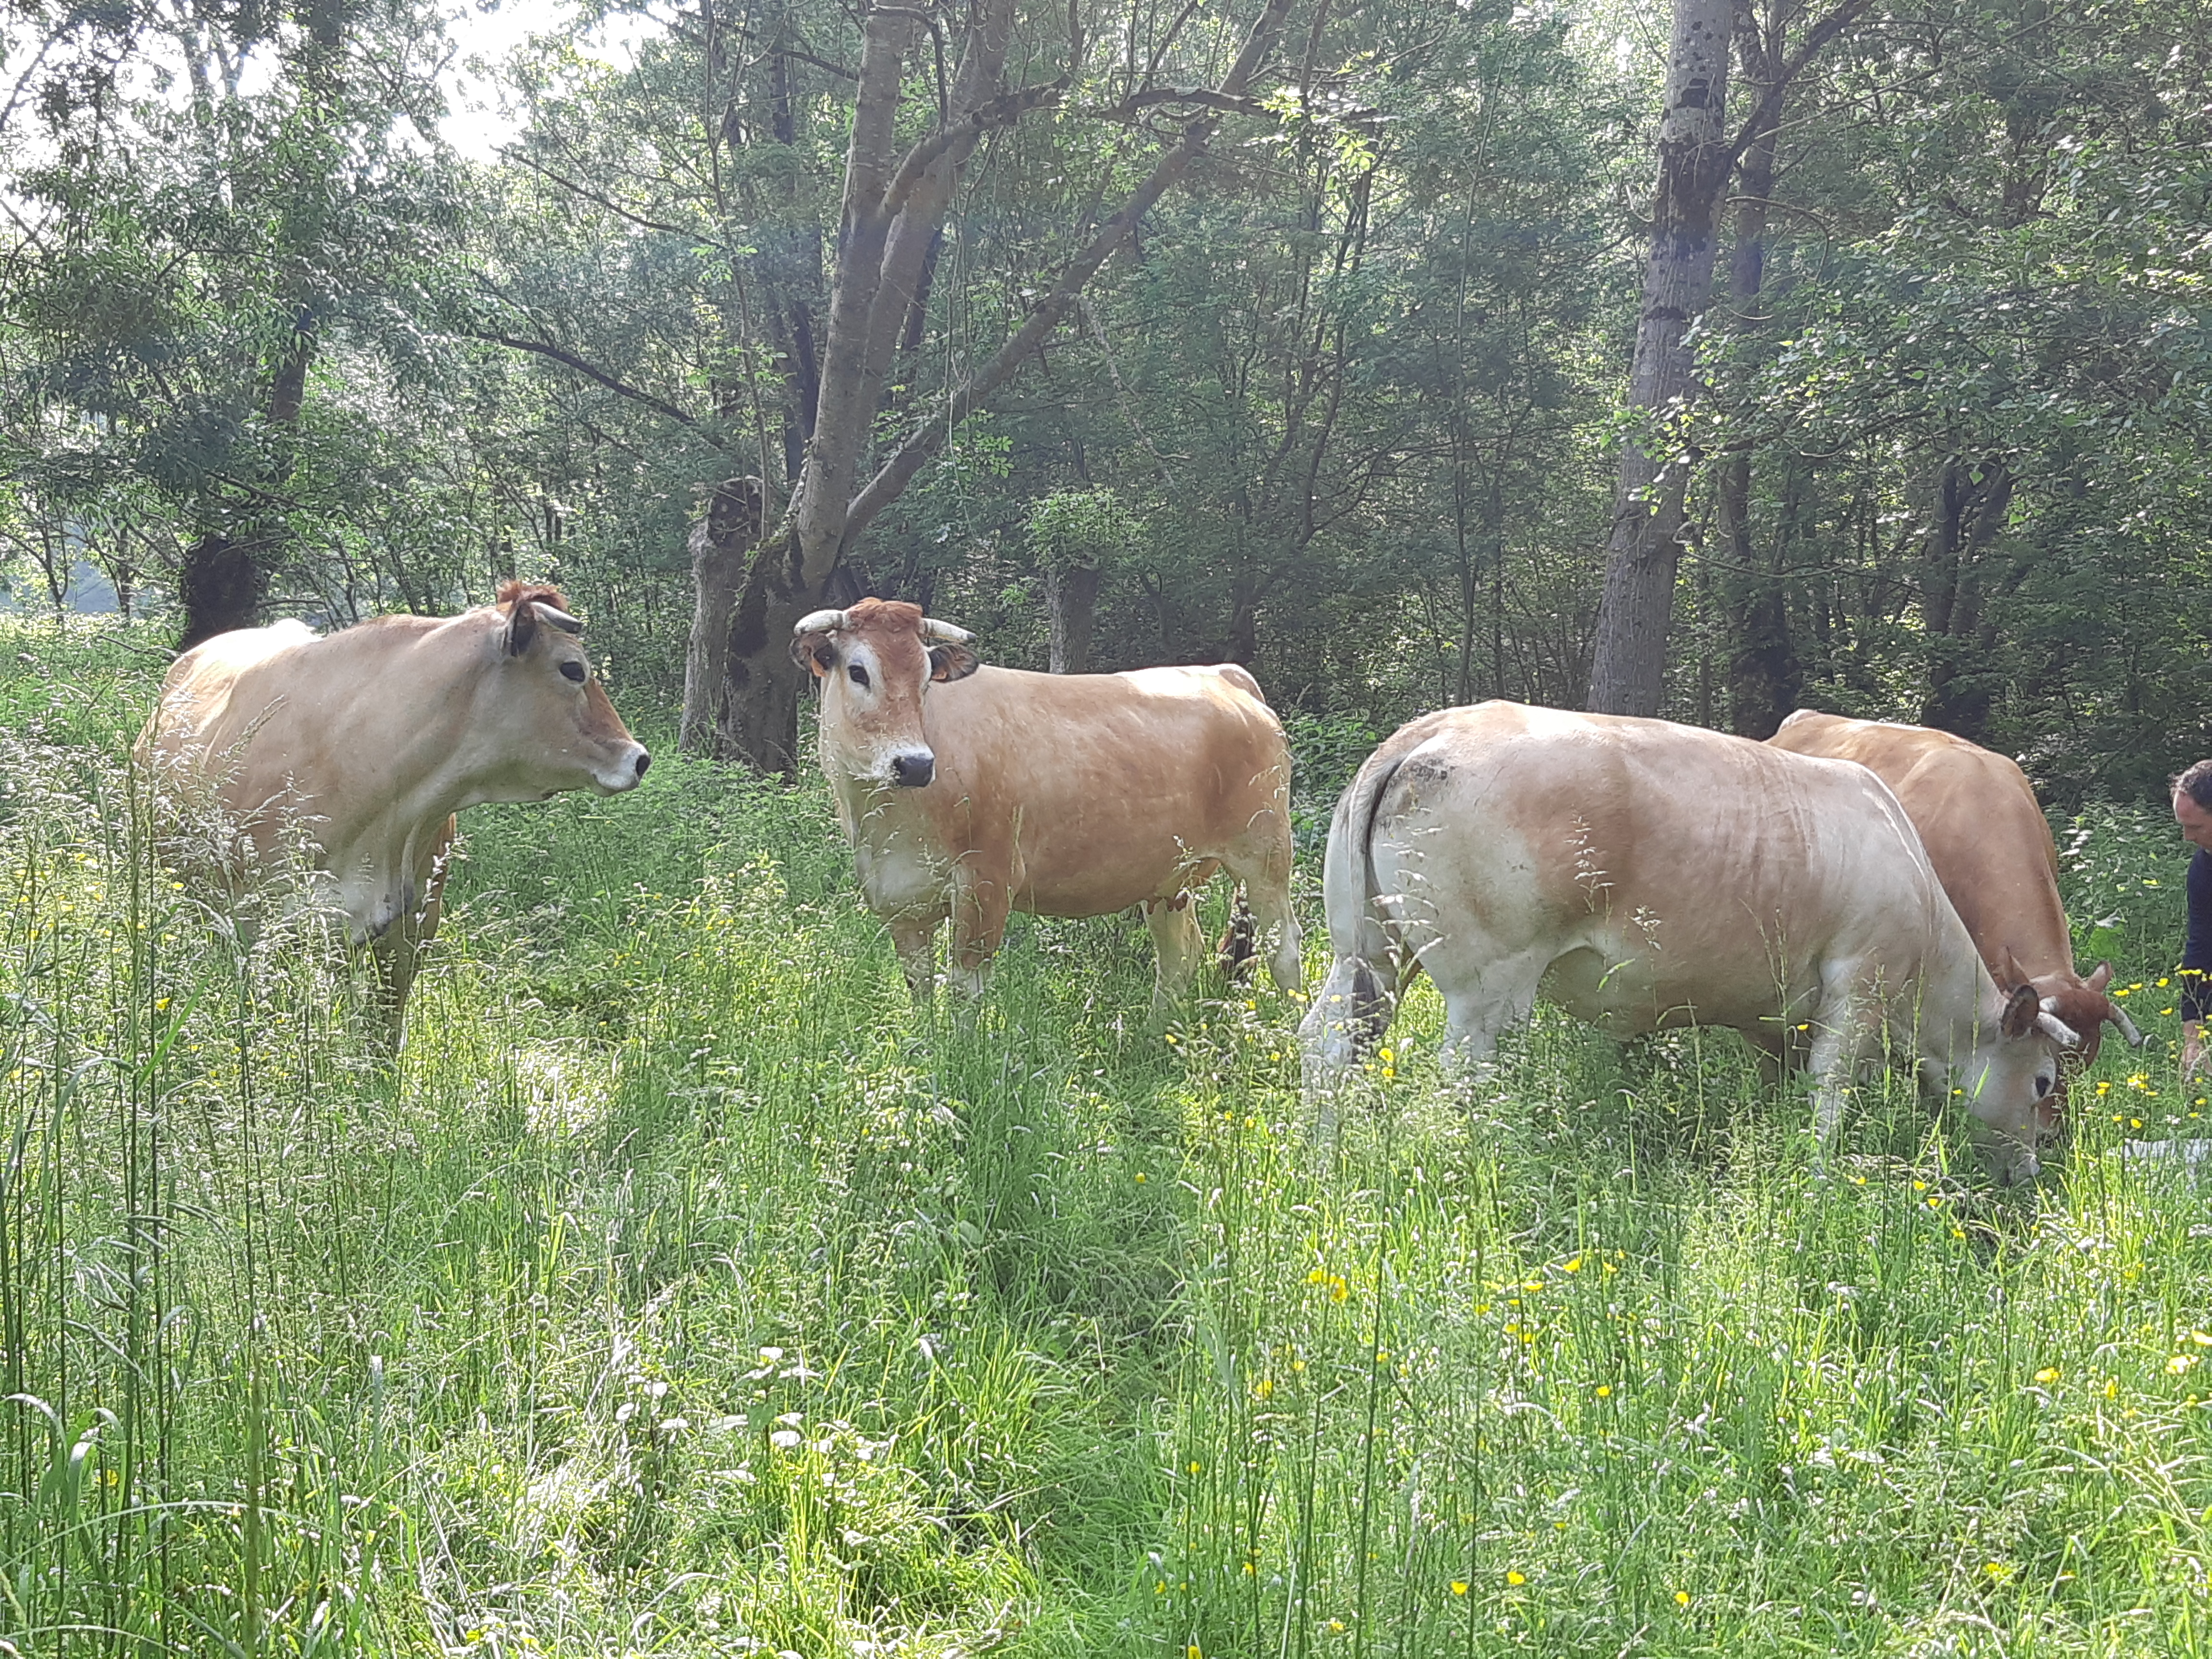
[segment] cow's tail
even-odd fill
[[[1340,799],[1334,811],[1324,861],[1324,909],[1334,956],[1355,956],[1370,961],[1389,953],[1395,945],[1388,921],[1375,902],[1378,891],[1372,857],[1373,837],[1382,802],[1411,749],[1381,750],[1371,756]]]
[[[1333,957],[1331,969],[1304,1024],[1308,1088],[1322,1091],[1331,1087],[1387,1030],[1395,1009],[1401,975],[1393,929],[1379,905],[1371,844],[1383,799],[1412,745],[1377,750],[1340,798],[1333,814],[1323,866],[1324,907]]]

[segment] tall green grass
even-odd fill
[[[1230,1655],[2193,1653],[2205,1648],[2212,1215],[2179,1164],[2123,1160],[2119,1143],[2195,1133],[2157,963],[2179,939],[2179,849],[2153,814],[2106,810],[2065,828],[2074,912],[2123,968],[2152,1044],[2075,1084],[2074,1142],[2036,1190],[1993,1191],[1965,1139],[1899,1084],[1863,1090],[1835,1179],[1812,1177],[1802,1091],[1765,1089],[1733,1037],[1685,1033],[1621,1052],[1545,1012],[1469,1095],[1438,1086],[1435,1000],[1418,998],[1334,1143],[1306,1133],[1288,1005],[1263,992],[1218,994],[1166,1032],[1148,1026],[1149,946],[1133,922],[1018,924],[974,1028],[915,1016],[882,932],[857,904],[823,792],[740,780],[666,756],[635,796],[472,814],[446,922],[396,1064],[377,1054],[357,980],[314,919],[267,915],[249,945],[149,861],[125,750],[159,671],[124,637],[17,629],[0,642],[0,1645],[23,1655],[402,1653]]]

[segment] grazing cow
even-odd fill
[[[450,618],[388,615],[323,637],[297,621],[222,634],[184,653],[169,670],[160,700],[138,742],[140,761],[153,769],[163,809],[165,851],[177,866],[216,879],[234,895],[278,864],[290,835],[318,869],[322,896],[345,915],[353,940],[369,943],[380,968],[391,1037],[396,1042],[421,947],[435,933],[455,813],[478,802],[534,800],[580,787],[611,794],[635,787],[650,764],[592,674],[578,636],[582,626],[556,589],[507,581],[495,604]]]
[[[1261,933],[1272,936],[1271,974],[1286,992],[1301,988],[1300,934],[1291,908],[1290,756],[1281,727],[1249,673],[1237,665],[1153,668],[1107,675],[1049,675],[981,665],[965,643],[972,637],[905,603],[866,599],[848,610],[817,611],[796,624],[792,653],[821,691],[819,748],[868,907],[887,923],[913,994],[929,995],[935,927],[951,917],[954,984],[976,996],[1012,909],[1066,918],[1107,915],[1141,903],[1158,953],[1154,1007],[1164,1012],[1185,995],[1204,946],[1190,896],[1218,866],[1248,888]]]
[[[2041,1007],[2081,1036],[2081,1058],[2094,1063],[2106,1021],[2117,1024],[2128,1042],[2139,1048],[2145,1040],[2107,990],[2113,970],[2102,963],[2085,979],[2076,972],[2070,932],[2058,891],[2054,842],[2030,783],[2015,763],[1952,734],[1920,726],[1863,720],[1802,708],[1790,715],[1768,743],[1790,752],[1853,761],[1868,767],[1889,787],[1915,826],[1934,870],[1991,973],[2007,982],[2026,981],[2035,987]]]
[[[1662,721],[1576,714],[1496,702],[1431,714],[1399,730],[1364,765],[1334,812],[1323,878],[1334,965],[1302,1030],[1311,1087],[1328,1090],[1386,1026],[1414,969],[1426,969],[1445,1001],[1449,1048],[1462,1062],[1486,1056],[1503,1028],[1528,1018],[1540,986],[1566,1008],[1623,1036],[1691,1022],[1733,1027],[1779,1060],[1808,1057],[1818,1080],[1817,1146],[1826,1151],[1857,1063],[1879,1054],[1885,1035],[1995,1131],[1990,1148],[2001,1180],[2033,1175],[2066,1030],[2023,985],[2000,993],[1935,878],[1910,823],[1886,787],[1863,768],[1788,754],[1748,740]]]

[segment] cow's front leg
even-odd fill
[[[970,1012],[981,997],[988,980],[990,963],[1000,946],[1010,909],[1010,894],[1005,884],[991,880],[963,881],[953,908],[953,934],[948,984],[968,1002]]]
[[[399,915],[382,937],[373,940],[370,946],[377,978],[379,1011],[386,1047],[396,1054],[404,1038],[405,1008],[425,950],[437,935],[441,920],[443,892],[452,862],[457,819],[449,814],[435,836],[428,856],[418,872],[420,898],[413,887],[402,895]]]
[[[1203,936],[1196,918],[1191,894],[1185,890],[1168,898],[1146,899],[1143,903],[1144,920],[1156,948],[1156,976],[1152,1012],[1156,1019],[1165,1019],[1186,1002],[1204,950]]]
[[[912,1000],[918,1007],[926,1008],[931,1004],[934,976],[933,941],[939,915],[902,915],[890,919],[887,925]]]
[[[1854,992],[1854,975],[1837,973],[1824,975],[1824,982],[1831,988],[1808,1021],[1811,1028],[1807,1064],[1815,1080],[1814,1165],[1816,1172],[1825,1175],[1839,1128],[1848,1091],[1870,1036],[1871,999]]]

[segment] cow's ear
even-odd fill
[[[505,654],[518,658],[528,650],[538,632],[538,623],[534,605],[519,598],[509,605],[508,620],[503,635]]]
[[[2089,990],[2099,994],[2105,994],[2112,976],[2113,969],[2108,960],[2100,963],[2085,981]]]
[[[965,646],[957,644],[939,644],[929,647],[928,655],[931,669],[930,679],[934,682],[945,683],[959,680],[973,674],[981,665],[980,659]]]
[[[833,670],[837,659],[836,649],[826,632],[811,632],[794,636],[790,647],[793,661],[817,680]]]
[[[2032,984],[2018,984],[2008,994],[2000,1023],[2002,1034],[2009,1039],[2024,1036],[2038,1029],[2037,1015],[2041,1012],[2039,1000]]]
[[[2022,969],[2012,948],[2007,945],[2002,948],[1996,977],[2000,989],[2009,994],[2016,988],[2026,985],[2030,978]]]

